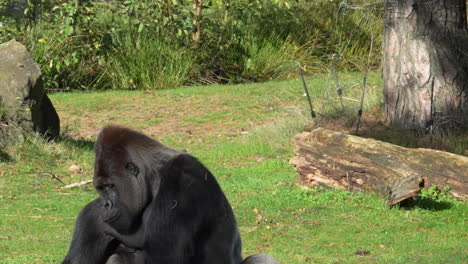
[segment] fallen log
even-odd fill
[[[363,138],[319,128],[309,132],[301,133],[295,137],[296,146],[295,155],[290,162],[298,173],[302,183],[308,186],[320,186],[345,189],[352,191],[369,191],[377,193],[383,196],[393,205],[418,194],[423,187],[434,185],[441,187],[450,186],[450,194],[461,199],[468,199],[468,158],[466,157],[440,151],[428,149],[410,149],[368,138]]]

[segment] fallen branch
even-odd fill
[[[93,182],[92,180],[87,180],[83,181],[67,185],[61,188],[64,189],[68,189],[72,188],[79,187],[89,184]]]
[[[1,217],[10,217],[18,219],[20,218],[24,218],[43,219],[52,219],[56,220],[71,219],[76,219],[76,217],[69,217],[61,216],[57,217],[51,216],[33,215],[28,215],[14,214],[16,215],[8,214],[0,214]]]

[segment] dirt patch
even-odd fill
[[[271,116],[271,109],[266,106],[255,105],[256,102],[243,104],[238,107],[226,104],[226,99],[220,96],[193,95],[179,96],[151,93],[142,95],[133,96],[125,101],[114,99],[119,102],[118,108],[114,105],[107,110],[100,110],[81,108],[78,113],[73,107],[57,104],[57,108],[65,135],[74,138],[94,138],[103,126],[110,124],[116,124],[131,127],[156,138],[181,135],[202,138],[213,136],[237,135],[246,132],[254,127],[268,122]],[[242,98],[233,98],[233,100],[242,100]]]

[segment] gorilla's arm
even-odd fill
[[[119,242],[103,232],[104,228],[106,225],[101,219],[100,215],[101,201],[100,199],[96,199],[84,207],[77,219],[71,244],[67,255],[62,263],[63,264],[83,264],[81,263],[94,264],[103,263],[109,257],[119,244]]]
[[[137,249],[141,249],[144,247],[145,239],[145,225],[140,225],[140,226],[134,233],[128,234],[121,234],[116,230],[107,224],[104,229],[104,233],[110,236],[115,238],[125,245],[127,247]]]

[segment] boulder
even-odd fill
[[[0,147],[5,147],[13,144],[36,132],[49,139],[58,136],[60,131],[60,122],[56,111],[46,93],[42,83],[40,68],[27,51],[26,47],[14,39],[0,45]]]

